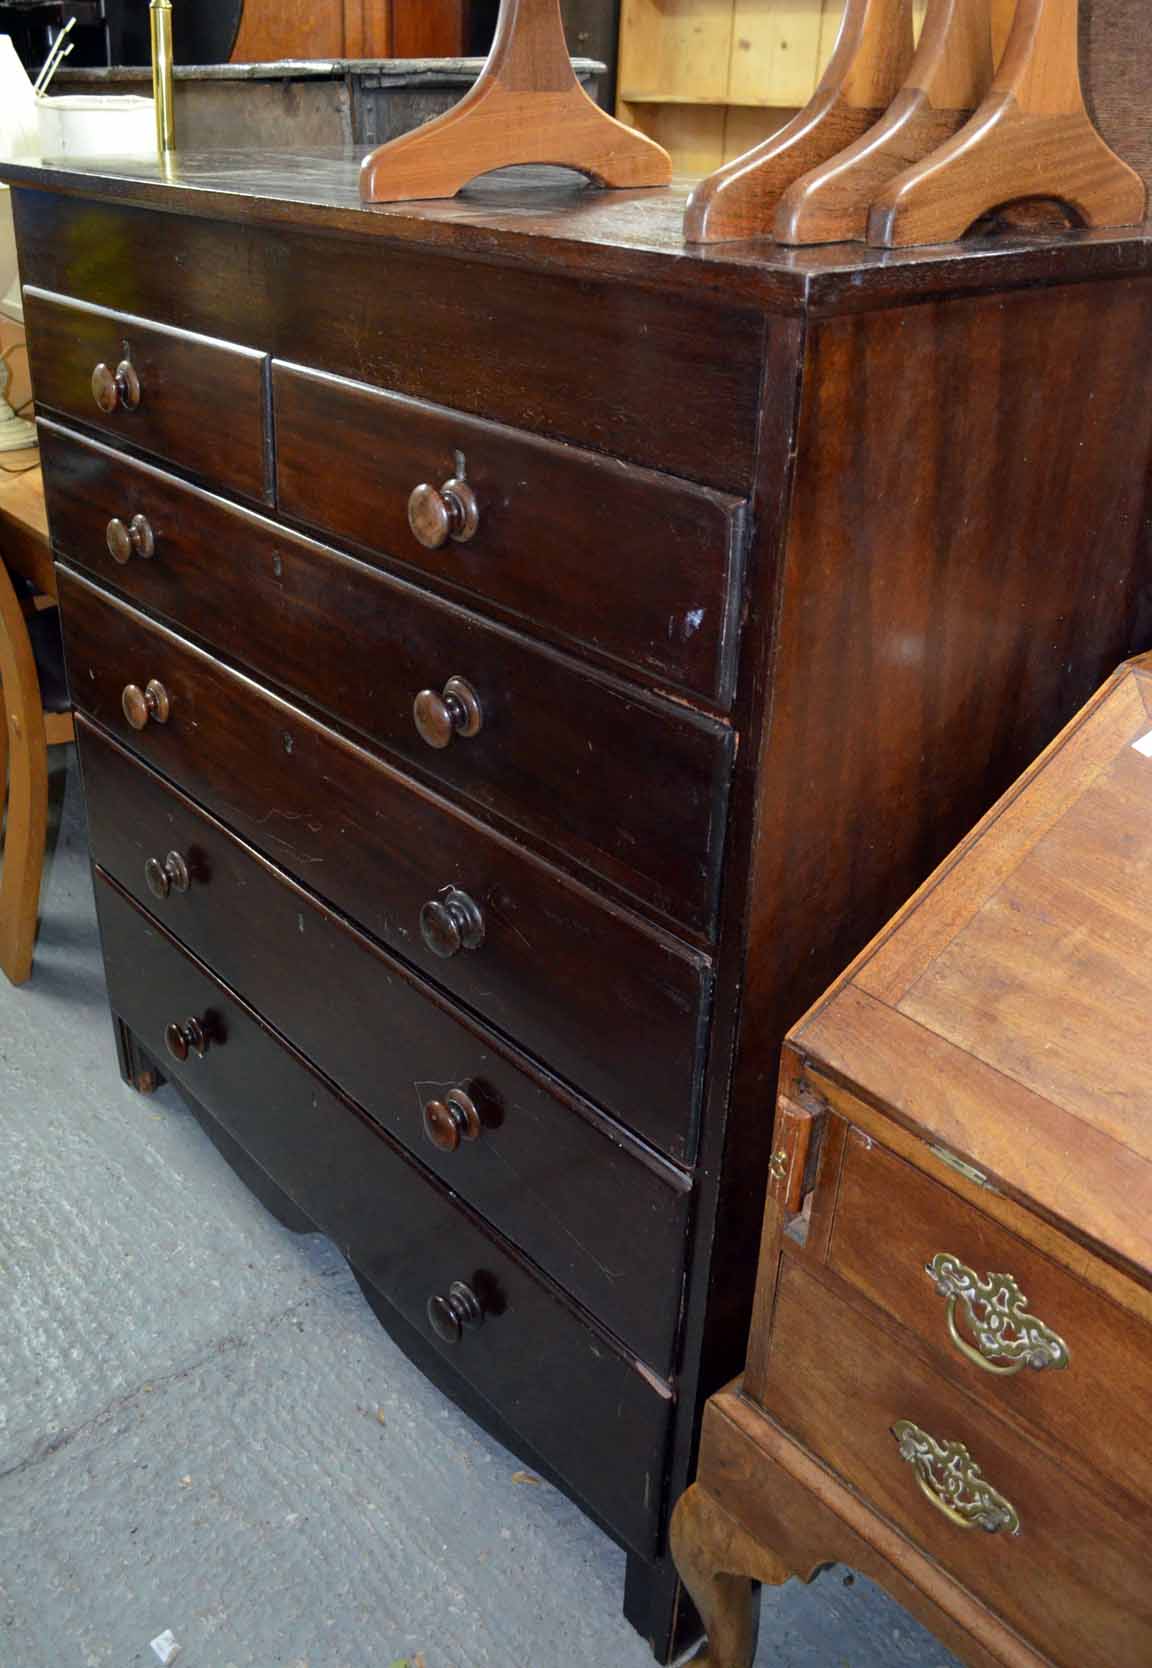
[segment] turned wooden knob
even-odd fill
[[[423,1127],[426,1138],[441,1151],[452,1152],[457,1150],[462,1141],[475,1141],[481,1134],[481,1119],[475,1103],[467,1092],[461,1089],[453,1089],[442,1099],[429,1100],[423,1107]]]
[[[136,684],[130,684],[124,688],[122,695],[122,707],[125,718],[134,730],[143,731],[150,719],[162,725],[169,720],[171,706],[170,699],[165,688],[158,680],[151,679],[143,691]]]
[[[422,939],[429,950],[442,959],[451,958],[462,949],[474,950],[483,943],[485,932],[484,918],[481,909],[467,893],[453,886],[448,886],[435,898],[422,906],[419,920]]]
[[[154,555],[155,543],[153,531],[146,517],[138,513],[127,525],[117,517],[108,522],[106,532],[106,546],[113,560],[122,565],[127,563],[134,555],[142,559],[150,559]]]
[[[447,747],[455,734],[467,737],[475,735],[482,727],[482,712],[475,691],[463,678],[452,676],[439,694],[429,688],[420,691],[413,702],[413,715],[416,728],[422,740],[431,747],[441,749]]]
[[[119,409],[134,410],[139,406],[141,393],[139,378],[131,362],[125,359],[118,364],[114,371],[103,362],[97,364],[92,373],[91,386],[95,401],[102,413],[111,414]]]
[[[169,1054],[179,1062],[187,1061],[190,1052],[203,1059],[209,1047],[209,1033],[203,1022],[196,1018],[191,1018],[181,1022],[172,1022],[165,1029],[165,1044]]]
[[[444,1342],[452,1345],[459,1343],[465,1329],[480,1327],[485,1313],[474,1291],[463,1281],[453,1281],[446,1295],[434,1295],[427,1302],[427,1317],[433,1332]]]
[[[439,549],[450,539],[456,542],[466,542],[474,536],[479,524],[479,507],[474,493],[466,481],[452,477],[438,489],[426,483],[419,484],[410,495],[408,503],[408,518],[411,531],[417,540],[428,549]]]
[[[171,892],[184,893],[188,891],[190,883],[190,873],[185,859],[176,851],[170,851],[162,861],[157,858],[148,858],[145,864],[145,879],[149,890],[156,899],[165,899]]]

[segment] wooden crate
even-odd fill
[[[621,0],[617,115],[668,148],[680,176],[706,173],[767,137],[808,101],[833,50],[843,14],[843,0]],[[924,5],[918,0],[917,22]]]

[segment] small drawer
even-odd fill
[[[1106,1483],[1089,1488],[1044,1450],[1019,1434],[929,1366],[900,1334],[867,1320],[846,1298],[785,1254],[772,1319],[765,1406],[777,1421],[1053,1662],[1064,1668],[1145,1668],[1152,1659],[1152,1584],[1148,1579],[1148,1544],[1152,1514],[1110,1499]],[[988,1525],[958,1523],[940,1508],[951,1485],[951,1507]]]
[[[340,1095],[107,882],[96,885],[111,1007],[169,1073],[208,1111],[408,1322],[441,1348],[450,1367],[497,1409],[524,1440],[628,1545],[646,1556],[654,1553],[672,1396],[667,1387],[632,1361],[610,1339],[414,1162],[355,1106]],[[430,1306],[437,1299],[441,1327],[456,1322],[456,1342],[443,1342],[432,1329]],[[185,1060],[174,1060],[165,1044],[171,1026]]]
[[[687,1178],[533,1069],[532,1065],[464,1016],[369,940],[82,719],[78,720],[91,846],[95,862],[321,1070],[657,1371],[669,1373],[676,1339],[690,1191]]]
[[[272,370],[277,449],[278,502],[285,515],[417,568],[436,584],[470,594],[553,638],[575,643],[649,679],[683,688],[725,706],[731,697],[745,512],[741,499],[417,400],[276,362]],[[463,479],[463,486],[444,494],[443,484]]]
[[[977,1397],[1051,1433],[1124,1488],[1152,1503],[1152,1329],[917,1168],[853,1130],[849,1133],[828,1254],[831,1267],[944,1356],[949,1370]],[[980,1332],[998,1336],[1003,1344],[980,1343]]]
[[[274,695],[62,568],[58,569],[70,683],[76,705],[131,746],[250,843],[529,1050],[545,1064],[676,1158],[692,1150],[710,987],[710,963],[638,918],[614,907]],[[143,729],[130,728],[122,701],[130,684],[133,715]]]
[[[29,288],[23,290],[31,369],[38,408],[54,410],[101,430],[116,440],[160,457],[239,494],[255,499],[271,500],[266,431],[267,358],[263,353]]]
[[[567,864],[583,866],[676,921],[705,932],[713,919],[731,746],[729,727],[584,671],[578,664],[379,572],[160,473],[43,426],[51,524],[56,547],[178,626],[351,726],[413,769],[529,835]],[[147,525],[146,558],[134,553],[130,530],[139,515]],[[104,541],[114,518],[124,560],[114,559]]]

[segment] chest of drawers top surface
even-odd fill
[[[1152,662],[1147,657],[1123,667],[792,1034],[789,1048],[806,1077],[827,1078],[932,1145],[941,1147],[1091,1251],[1116,1261],[1145,1285],[1152,1283],[1152,1051],[1147,1022],[1152,1000],[1152,834]]]

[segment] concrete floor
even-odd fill
[[[158,1662],[149,1642],[170,1629],[186,1668],[593,1668],[645,1668],[651,1657],[619,1615],[624,1556],[555,1490],[523,1481],[518,1461],[478,1431],[422,1380],[373,1319],[344,1264],[324,1239],[289,1236],[247,1194],[173,1093],[137,1097],[117,1077],[102,984],[77,778],[67,753],[54,754],[54,835],[34,981],[18,993],[0,981],[0,1668],[126,1668]],[[867,1582],[834,1569],[806,1589],[795,1583],[766,1595],[758,1668],[959,1668],[948,1654]]]

